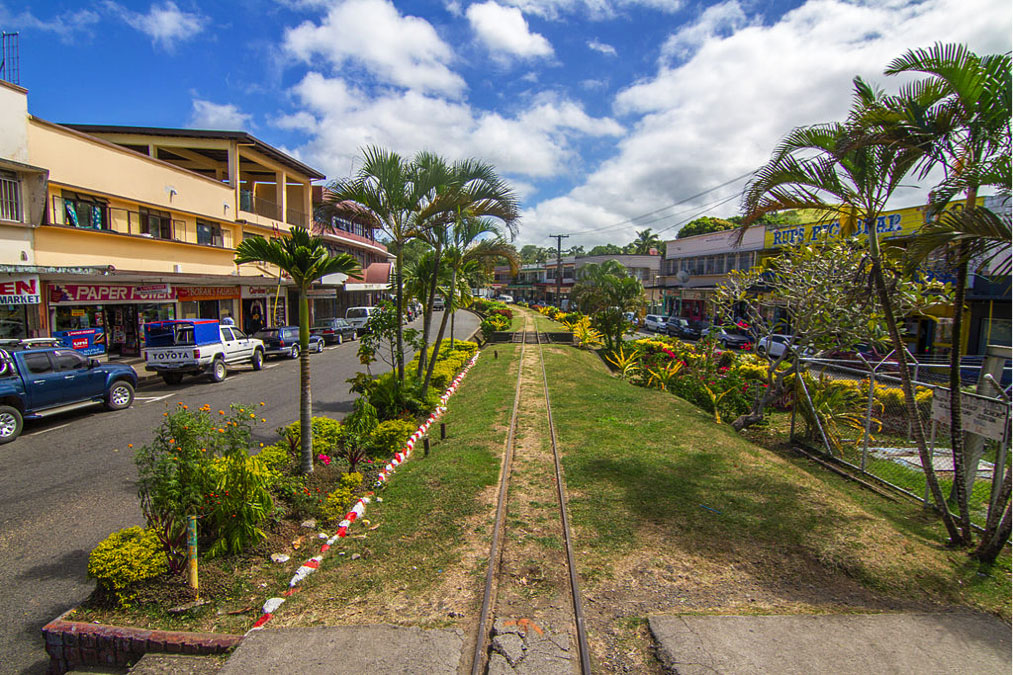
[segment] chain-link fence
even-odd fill
[[[915,439],[916,427],[907,407],[896,364],[880,364],[878,369],[856,367],[855,363],[808,359],[800,363],[800,374],[795,383],[792,410],[792,440],[850,466],[859,473],[881,480],[921,500],[930,501],[923,461]],[[997,390],[998,398],[962,393],[965,429],[981,433],[965,435],[967,466],[967,481],[970,488],[969,504],[973,523],[984,525],[990,503],[1005,466],[1009,445],[1009,399]],[[945,495],[953,505],[954,466],[949,423],[949,390],[930,382],[915,380],[915,407],[926,440],[929,458]]]

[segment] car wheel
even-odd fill
[[[322,353],[324,344],[322,340],[316,342],[315,350],[313,350],[317,353]]]
[[[264,357],[263,353],[260,349],[256,349],[254,352],[251,362],[254,371],[258,371],[262,370],[264,361]]]
[[[765,356],[766,354],[766,349],[761,345],[757,345],[755,349],[756,349],[756,353],[761,356]]]
[[[15,440],[20,434],[23,428],[23,418],[21,413],[18,409],[11,406],[2,405],[0,408],[0,444],[4,444]]]
[[[290,351],[289,355],[291,359],[298,359],[300,352],[299,345],[293,345]]]
[[[227,375],[227,369],[223,358],[216,358],[213,362],[209,377],[212,382],[220,382],[225,380]]]
[[[121,410],[129,407],[133,401],[134,395],[134,388],[130,383],[122,380],[114,382],[109,391],[106,398],[106,408],[110,410]]]
[[[338,333],[337,336],[336,343],[337,345],[341,345],[343,341],[340,333]]]
[[[183,377],[183,373],[162,373],[161,377],[166,384],[171,385],[178,385],[182,381]]]

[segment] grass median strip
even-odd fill
[[[654,612],[757,613],[825,613],[973,607],[1010,619],[1009,556],[985,575],[967,563],[966,554],[941,549],[939,527],[914,504],[890,502],[832,476],[757,446],[684,401],[668,393],[632,386],[613,377],[594,353],[554,346],[545,350],[552,405],[562,451],[580,569],[596,658],[606,669],[649,664],[651,657],[642,618]]]
[[[518,364],[519,345],[497,345],[498,359],[488,352],[477,362],[443,418],[449,437],[441,442],[437,425],[430,432],[432,456],[424,458],[420,441],[411,460],[402,466],[386,488],[376,494],[383,500],[374,502],[361,528],[346,538],[286,606],[286,612],[276,618],[272,626],[387,622],[427,626],[457,625],[472,610],[480,588],[482,565],[488,550],[488,524],[491,519],[500,460],[510,414]]]

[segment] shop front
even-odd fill
[[[229,316],[235,321],[239,315],[237,303],[241,298],[240,288],[236,286],[225,287],[203,286],[177,286],[175,290],[178,303],[178,316],[182,319],[212,319],[221,320]]]
[[[13,339],[37,336],[39,328],[39,310],[41,299],[41,285],[38,275],[2,275],[0,279],[0,339]]]
[[[704,320],[709,317],[707,303],[709,292],[702,290],[683,290],[681,294],[681,316],[690,320]]]
[[[241,294],[241,329],[250,336],[258,331],[266,327],[287,325],[286,318],[287,293],[286,287],[272,286],[260,286],[242,287]]]
[[[88,355],[107,353],[111,356],[137,356],[143,344],[144,325],[150,322],[175,318],[175,290],[168,284],[134,285],[92,284],[66,284],[49,282],[48,287],[48,304],[52,336],[63,339],[67,345]]]

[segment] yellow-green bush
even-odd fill
[[[370,447],[373,454],[384,457],[392,455],[403,447],[405,442],[416,429],[415,423],[399,419],[394,419],[379,423],[372,433]]]
[[[344,475],[340,478],[338,487],[327,495],[321,510],[325,518],[329,520],[342,520],[358,497],[356,491],[361,486],[363,479],[362,473],[353,472]]]
[[[87,567],[88,576],[95,579],[102,590],[108,592],[121,607],[129,607],[136,594],[129,590],[134,583],[159,576],[169,570],[167,559],[154,529],[145,529],[135,526],[112,533],[91,551]]]
[[[343,435],[343,430],[341,421],[325,417],[313,417],[311,421],[313,436],[312,446],[314,457],[320,453],[329,454],[340,442]],[[298,453],[300,437],[300,422],[296,421],[279,430],[278,433],[284,438],[289,438],[294,446],[293,451]]]
[[[256,456],[262,462],[266,469],[283,475],[292,465],[292,458],[289,453],[288,448],[279,444],[273,444],[262,448]]]

